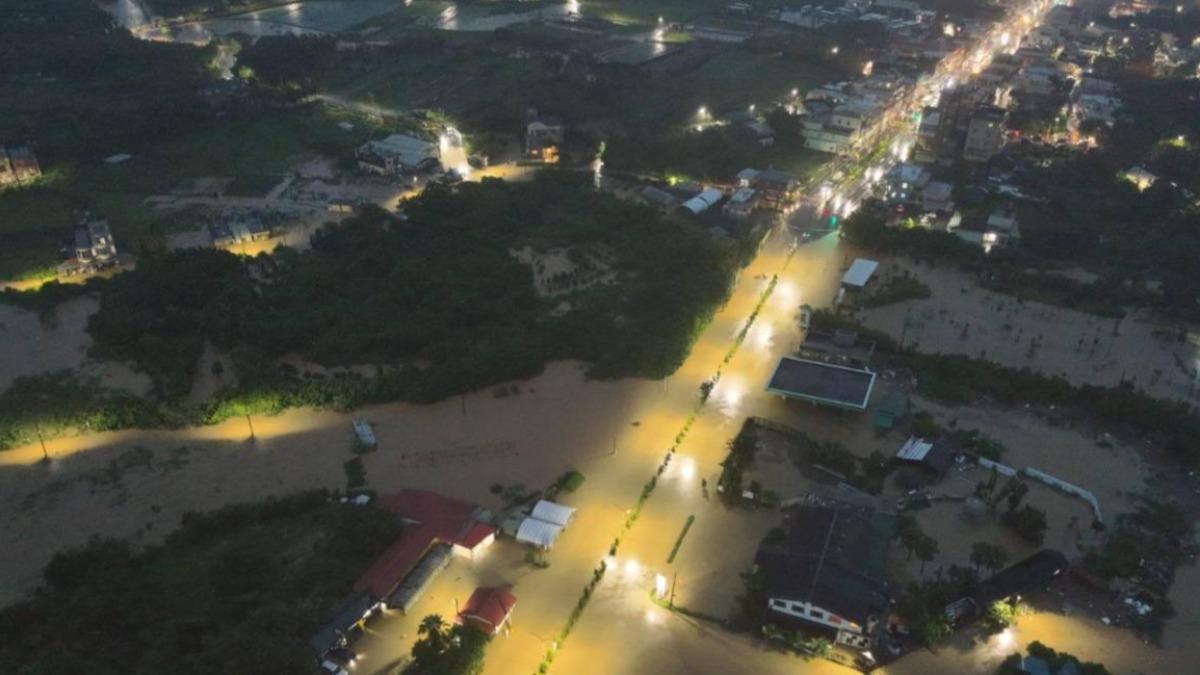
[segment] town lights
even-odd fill
[[[830,51],[831,51],[831,54],[836,55],[839,53],[840,49],[838,46],[833,46]]]
[[[708,112],[706,106],[701,105],[697,112],[697,117],[702,119],[708,117]]]
[[[799,90],[798,88],[794,88],[791,90],[791,94],[792,98],[797,98],[799,95]]]

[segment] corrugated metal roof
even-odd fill
[[[897,453],[897,458],[913,461],[923,461],[933,447],[933,443],[917,437],[910,437]]]
[[[531,512],[531,517],[565,527],[572,517],[575,509],[545,500],[539,500]]]
[[[854,261],[842,278],[842,284],[861,288],[866,285],[875,271],[878,267],[879,263],[873,260],[859,258]]]
[[[528,543],[543,548],[551,548],[562,531],[564,527],[535,518],[528,518],[523,521],[518,529],[516,539],[521,542]]]

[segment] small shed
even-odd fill
[[[565,528],[573,516],[575,509],[545,500],[539,500],[532,510],[531,517],[557,525]]]
[[[873,260],[858,258],[852,264],[843,277],[841,283],[843,287],[855,290],[860,290],[866,287],[878,267],[879,263]]]
[[[517,601],[515,596],[506,589],[491,587],[479,587],[472,594],[459,613],[458,618],[459,623],[474,625],[486,634],[492,636],[499,632],[507,623],[515,607]]]
[[[942,441],[930,441],[917,437],[910,437],[899,449],[896,456],[899,461],[910,466],[915,466],[938,476],[942,475],[952,466],[957,453],[950,445]]]
[[[548,549],[552,547],[564,528],[562,526],[534,518],[526,518],[518,528],[516,536],[517,541],[533,545],[542,549]]]

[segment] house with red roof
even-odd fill
[[[473,625],[489,636],[493,636],[501,630],[509,620],[516,603],[516,597],[506,589],[494,587],[479,587],[473,593],[458,614],[457,620],[461,624]]]
[[[398,493],[380,496],[376,502],[402,519],[406,526],[399,539],[384,551],[357,581],[354,588],[367,593],[377,602],[389,607],[407,610],[416,600],[427,585],[449,562],[451,556],[473,558],[495,542],[496,529],[485,523],[487,512],[470,503],[424,490],[406,489]]]

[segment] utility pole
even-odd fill
[[[43,436],[40,430],[40,422],[35,422],[35,430],[39,440],[43,454],[42,462],[49,462],[49,458],[47,449],[44,440]]]
[[[668,605],[669,609],[673,609],[673,603],[675,595],[675,591],[677,578],[677,570],[673,572],[671,589],[670,592]]]
[[[253,444],[256,440],[256,438],[250,414],[248,412],[245,416],[248,424],[250,435],[248,441]]]

